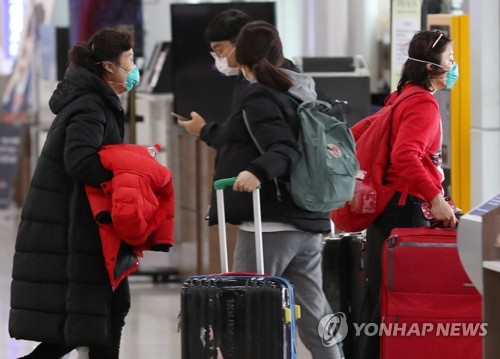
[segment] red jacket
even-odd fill
[[[441,141],[442,137],[441,122],[438,103],[430,91],[410,97],[401,103],[394,111],[393,119],[391,163],[385,178],[385,183],[397,183],[399,177],[404,180],[397,190],[414,196],[428,201],[442,192],[442,184],[443,176],[441,168]],[[398,95],[397,90],[385,100],[393,102]],[[406,85],[402,92],[406,91],[416,85]]]
[[[120,281],[139,267],[137,256],[142,256],[142,250],[166,250],[173,245],[174,215],[174,196],[171,171],[156,161],[145,147],[128,144],[119,144],[103,146],[99,153],[102,166],[114,172],[113,180],[101,184],[101,188],[86,186],[86,191],[92,211],[98,223],[105,263],[113,290],[117,287]],[[135,260],[126,257],[120,249],[121,240],[133,247],[133,256]]]

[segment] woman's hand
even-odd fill
[[[436,221],[442,222],[444,227],[456,227],[457,221],[453,208],[450,206],[444,198],[440,193],[439,195],[430,200],[431,205],[431,209],[434,217]]]
[[[191,118],[192,119],[188,120],[179,120],[177,121],[178,125],[186,129],[186,131],[192,135],[199,136],[202,128],[204,127],[206,123],[204,119],[197,113],[195,112],[190,112]]]
[[[260,182],[258,178],[250,172],[248,171],[243,171],[239,173],[237,178],[233,186],[233,190],[235,191],[244,192],[251,192],[255,190],[260,184]]]

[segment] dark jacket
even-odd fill
[[[215,179],[237,176],[240,171],[247,170],[253,173],[261,182],[261,197],[262,217],[263,221],[274,221],[290,224],[303,231],[317,233],[330,232],[329,213],[312,212],[301,209],[293,203],[283,184],[280,185],[281,201],[277,198],[276,187],[273,179],[287,180],[293,165],[300,157],[297,140],[300,126],[296,111],[297,106],[286,92],[281,92],[259,83],[248,85],[241,95],[240,104],[233,103],[233,108],[229,117],[223,125],[209,124],[202,129],[200,138],[217,151],[215,175]],[[246,220],[253,220],[251,193],[242,193],[229,190],[225,192],[226,221],[237,225]],[[250,126],[265,154],[261,155],[252,140],[244,124],[242,113],[243,108],[246,112]],[[212,199],[208,223],[212,225],[217,223],[217,211],[214,193]]]
[[[49,102],[51,110],[57,115],[50,128],[33,176],[30,189],[23,210],[17,238],[13,266],[13,280],[11,288],[11,308],[9,320],[9,333],[14,338],[63,344],[69,346],[88,345],[106,345],[110,342],[108,325],[111,311],[127,312],[130,304],[125,308],[109,308],[112,291],[106,271],[97,225],[91,213],[83,185],[97,186],[113,177],[112,172],[104,168],[99,160],[98,151],[104,144],[114,144],[123,142],[124,130],[124,113],[118,97],[104,81],[94,74],[79,66],[71,65],[67,70],[63,81],[59,83]],[[122,252],[125,257],[130,256],[125,246]]]

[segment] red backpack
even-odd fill
[[[331,211],[331,218],[338,229],[349,232],[358,232],[368,228],[383,211],[394,194],[398,183],[387,185],[382,182],[390,163],[391,148],[392,114],[397,105],[409,97],[421,93],[425,93],[424,89],[414,88],[399,95],[393,103],[386,104],[382,109],[358,122],[351,128],[356,144],[356,155],[360,169],[360,174],[356,180],[355,190],[353,199],[340,208]]]

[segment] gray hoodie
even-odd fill
[[[289,90],[290,93],[296,97],[301,99],[302,101],[315,100],[317,99],[317,94],[315,90],[315,81],[311,76],[306,74],[284,69],[281,69],[290,79],[293,83],[293,86]]]

